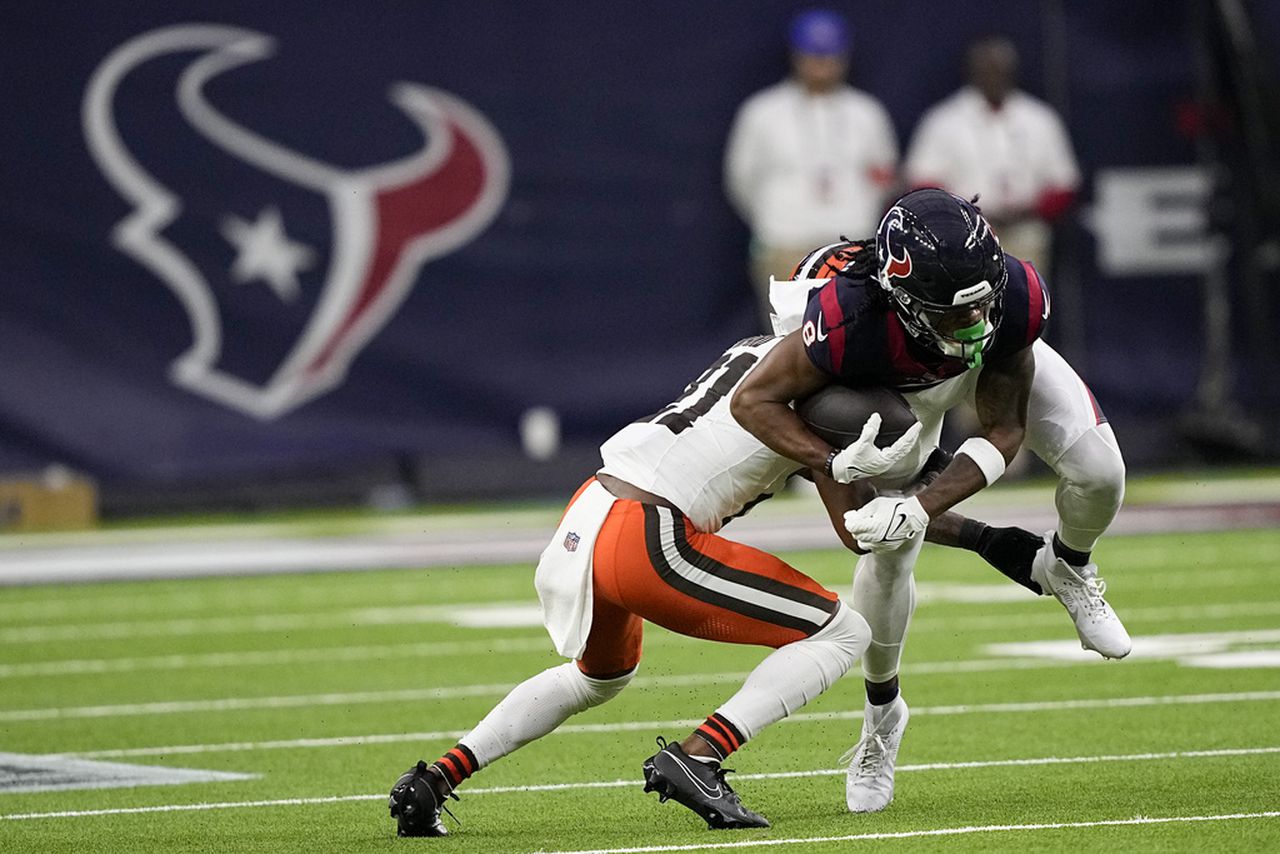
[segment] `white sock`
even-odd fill
[[[555,729],[572,715],[603,703],[613,698],[631,681],[635,671],[612,680],[598,680],[585,676],[573,661],[546,670],[528,679],[510,691],[470,733],[459,740],[475,754],[478,765],[482,767]]]
[[[865,649],[871,634],[865,620],[842,602],[836,613],[824,628],[810,637],[776,649],[753,670],[740,690],[716,711],[736,727],[745,742],[756,735],[765,727],[789,715],[826,690],[852,666]]]

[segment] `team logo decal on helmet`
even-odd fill
[[[912,263],[910,254],[906,246],[902,247],[902,258],[895,257],[891,241],[886,239],[884,254],[888,257],[882,268],[881,275],[882,281],[886,282],[892,278],[906,278],[910,276],[912,271]],[[886,234],[886,238],[895,231],[904,231],[902,209],[895,205],[886,216],[887,228],[882,228]]]
[[[1003,252],[989,224],[973,204],[940,189],[923,189],[904,195],[889,209],[878,228],[876,244],[880,286],[890,294],[894,307],[906,330],[923,345],[946,356],[962,359],[968,367],[980,367],[984,352],[994,338],[1000,321],[1002,294],[1008,278]]]

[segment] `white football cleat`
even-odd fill
[[[1132,647],[1131,639],[1119,618],[1103,597],[1106,587],[1105,582],[1097,576],[1097,566],[1091,563],[1083,567],[1074,567],[1055,555],[1052,547],[1053,531],[1045,534],[1045,544],[1037,553],[1032,563],[1031,577],[1047,592],[1051,592],[1064,606],[1072,618],[1083,648],[1094,650],[1105,658],[1119,659],[1128,655]]]
[[[896,758],[909,717],[909,708],[900,695],[892,702],[883,706],[866,705],[861,740],[854,748],[843,756],[841,762],[851,760],[846,774],[846,797],[849,811],[856,813],[881,811],[893,800]]]

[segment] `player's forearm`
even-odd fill
[[[824,474],[814,472],[812,479],[824,504],[833,527],[842,544],[851,551],[859,555],[867,553],[857,543],[855,538],[849,533],[844,523],[844,514],[862,506],[875,497],[876,490],[865,481],[856,481],[844,484],[838,483]]]
[[[958,513],[948,511],[931,520],[924,538],[928,542],[947,547],[961,547],[961,532],[966,518]]]
[[[731,401],[731,413],[740,425],[773,451],[815,471],[826,473],[828,460],[833,448],[809,430],[803,421],[787,403],[770,399],[743,389]]]
[[[833,449],[827,442],[810,431],[790,405],[792,401],[806,398],[830,383],[830,378],[817,371],[808,360],[798,333],[791,333],[778,343],[746,377],[730,400],[730,412],[740,425],[773,451],[810,469],[820,472],[828,472],[828,459]]]
[[[957,455],[947,468],[933,483],[916,495],[922,507],[932,520],[936,520],[953,506],[976,493],[986,486],[986,479],[978,465],[965,455]]]
[[[966,448],[962,445],[947,468],[927,487],[916,495],[923,508],[933,521],[955,505],[989,485],[991,475],[999,476],[989,463],[985,463],[988,472],[966,452]],[[1021,426],[1012,424],[996,429],[991,429],[979,440],[990,446],[987,450],[998,455],[998,460],[1006,464],[1012,460],[1020,448],[1025,432]],[[1003,465],[998,465],[999,470],[1003,472]]]

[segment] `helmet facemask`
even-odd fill
[[[994,338],[999,326],[1004,283],[1000,282],[993,286],[985,280],[957,294],[957,305],[949,305],[925,302],[912,296],[901,286],[891,288],[891,293],[899,315],[907,331],[923,343],[949,357],[962,359],[968,368],[981,367],[984,351]],[[972,312],[981,311],[981,318],[970,325],[945,331],[947,317],[958,312]],[[971,293],[973,298],[965,299]]]

